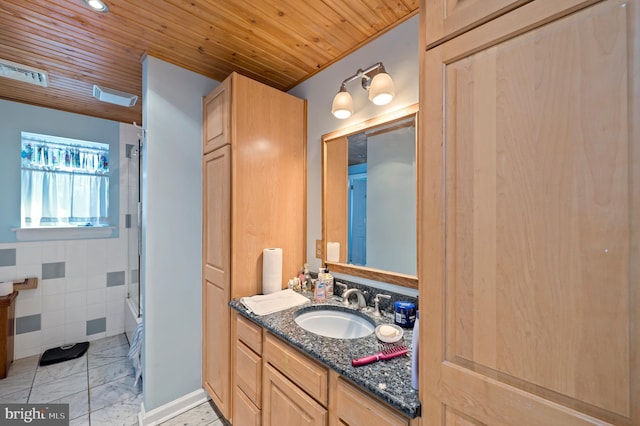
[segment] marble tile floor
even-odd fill
[[[126,336],[123,334],[91,342],[88,351],[80,358],[46,366],[38,366],[39,355],[13,361],[6,379],[0,379],[0,403],[69,403],[70,426],[126,426],[137,425],[142,396],[140,383],[134,387],[134,372],[131,362],[127,357],[129,346]],[[206,426],[223,426],[209,403],[205,403],[161,424],[165,426],[189,425]]]

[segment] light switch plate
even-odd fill
[[[322,245],[322,240],[316,240],[315,258],[322,259],[322,252],[323,254]]]

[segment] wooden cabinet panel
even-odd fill
[[[11,363],[13,362],[14,352],[14,340],[15,328],[14,324],[15,318],[15,301],[19,293],[15,291],[5,296],[0,296],[0,379],[7,377]]]
[[[429,46],[473,28],[532,0],[424,0],[424,8],[421,14],[422,24],[426,30],[426,44]]]
[[[230,367],[230,309],[227,304],[229,299],[229,253],[230,235],[229,231],[230,181],[230,148],[227,146],[206,155],[203,160],[203,202],[208,207],[203,214],[203,295],[203,384],[222,413],[226,416],[230,415],[229,371]],[[214,356],[206,356],[213,353],[217,354]]]
[[[369,426],[378,424],[388,426],[406,426],[410,423],[407,418],[392,410],[387,408],[374,398],[356,388],[348,383],[343,379],[339,378],[337,382],[335,402],[336,415],[341,424],[352,426]]]
[[[226,79],[220,85],[204,98],[203,107],[203,153],[208,153],[226,144],[231,143],[230,128],[230,108],[231,104],[228,87],[229,83]]]
[[[232,98],[234,119],[232,125],[234,156],[233,164],[232,231],[234,238],[234,263],[232,273],[232,298],[262,293],[262,255],[264,248],[279,247],[283,250],[282,278],[295,276],[305,261],[306,233],[305,201],[306,187],[306,105],[305,101],[237,74],[233,74]]]
[[[263,357],[265,361],[271,364],[286,376],[295,381],[298,386],[322,404],[327,405],[328,374],[327,369],[298,351],[291,346],[270,334],[267,334]]]
[[[205,280],[205,300],[206,309],[203,313],[204,318],[203,349],[206,353],[216,352],[216,356],[209,356],[204,358],[203,367],[203,385],[216,405],[225,416],[230,415],[229,405],[229,376],[230,362],[229,333],[230,313],[226,298],[223,290],[215,284]]]
[[[347,215],[349,194],[348,152],[349,144],[347,137],[341,137],[332,140],[323,145],[326,152],[322,157],[324,162],[323,166],[325,170],[323,183],[326,187],[323,194],[331,194],[323,200],[325,206],[323,210],[324,216],[323,230],[325,228],[325,242],[339,242],[341,248],[339,262],[347,264],[348,230],[348,219]],[[324,246],[322,259],[326,259],[326,245]]]
[[[262,328],[258,325],[239,315],[237,315],[237,320],[236,331],[237,339],[245,344],[260,356],[262,353]]]
[[[327,410],[318,403],[273,367],[269,364],[265,364],[263,387],[263,425],[268,426],[323,426],[327,425]]]
[[[235,356],[235,380],[236,386],[240,388],[259,409],[261,405],[261,391],[262,383],[261,379],[262,367],[262,362],[261,357],[255,354],[254,352],[241,342],[237,342]]]
[[[261,410],[253,404],[249,398],[240,388],[236,387],[234,392],[233,409],[233,424],[237,426],[261,426]]]
[[[423,65],[422,166],[420,203],[421,229],[421,314],[428,319],[420,337],[431,349],[425,352],[420,370],[430,372],[422,381],[423,416],[429,424],[443,424],[443,406],[472,424],[550,424],[579,425],[609,422],[621,425],[640,424],[640,371],[638,318],[640,259],[640,157],[638,128],[640,59],[639,0],[607,0],[575,12],[580,1],[535,1],[426,52]]]
[[[259,386],[252,392],[246,383],[261,380],[255,366],[260,364],[249,356],[252,349],[259,356],[262,344],[259,328],[241,320],[230,323],[229,299],[261,293],[262,284],[262,251],[268,247],[282,247],[284,252],[283,277],[294,276],[305,259],[306,153],[305,126],[306,102],[300,99],[237,74],[233,73],[203,100],[203,338],[203,385],[226,419],[231,420],[233,396],[236,388],[234,380],[238,379],[246,392],[260,405]],[[239,377],[234,374],[237,338],[242,342],[239,362],[253,364],[252,368],[241,370]]]

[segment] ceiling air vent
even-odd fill
[[[48,76],[45,71],[30,67],[3,59],[0,59],[0,76],[45,87],[47,87]]]
[[[93,96],[101,101],[110,103],[122,106],[129,107],[133,106],[137,102],[138,96],[124,92],[113,89],[98,86],[94,84],[93,89]]]

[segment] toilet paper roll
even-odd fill
[[[267,248],[263,250],[263,270],[262,289],[262,293],[266,295],[282,290],[282,255],[283,253],[281,248]]]
[[[332,262],[339,262],[340,254],[340,243],[338,242],[328,242],[327,245],[327,259],[325,260]]]
[[[5,296],[10,294],[13,293],[13,281],[7,281],[5,282],[0,282],[0,296]]]

